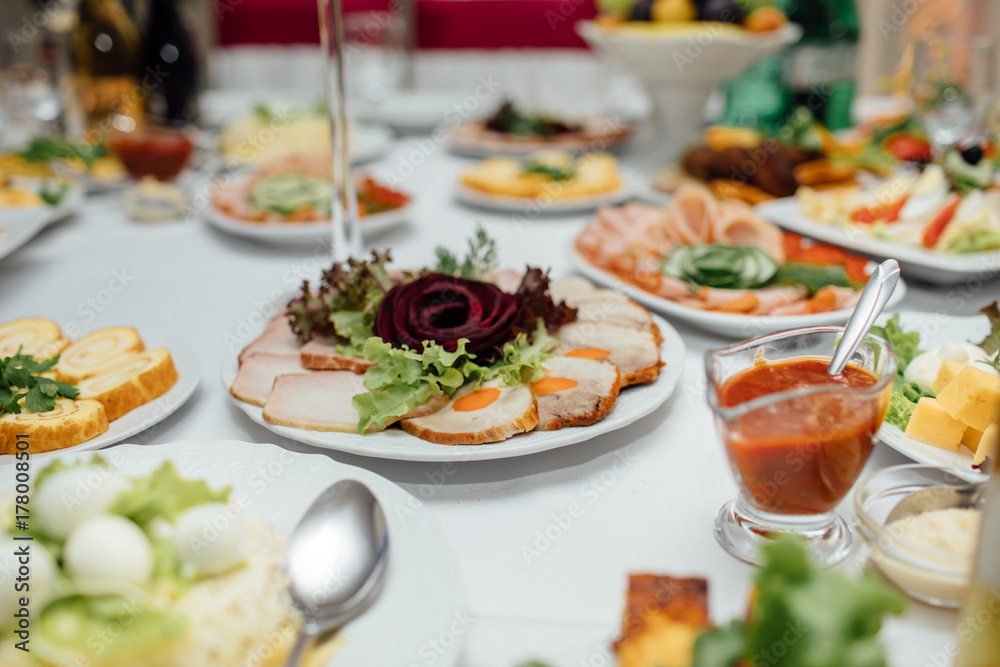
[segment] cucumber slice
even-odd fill
[[[736,289],[751,289],[765,284],[774,276],[778,269],[777,263],[761,249],[754,247],[738,247],[708,244],[693,246],[678,246],[673,249],[661,266],[661,271],[666,275],[685,281],[695,289],[701,286]]]
[[[325,181],[318,178],[300,175],[277,175],[263,178],[258,181],[250,195],[251,205],[258,210],[271,211],[284,215],[289,215],[304,207],[311,207],[324,215],[329,215],[331,208],[331,186]]]

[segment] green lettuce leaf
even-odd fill
[[[982,314],[986,315],[990,322],[991,330],[990,334],[978,345],[988,354],[995,354],[1000,352],[1000,302],[995,301],[978,311]]]
[[[358,311],[339,311],[331,314],[330,319],[337,335],[347,342],[335,345],[335,350],[346,357],[359,358],[363,356],[363,350],[365,342],[374,335],[371,320],[365,313]]]
[[[549,335],[544,322],[540,321],[531,343],[525,333],[518,334],[513,341],[504,344],[502,356],[491,365],[486,379],[498,378],[503,386],[512,386],[523,382],[530,383],[539,380],[545,374],[544,362],[552,356],[550,352],[560,344],[559,339]]]
[[[872,326],[871,333],[888,341],[894,348],[898,361],[898,374],[902,376],[907,366],[919,353],[920,336],[919,332],[904,332],[900,324],[898,314],[894,314],[884,326]]]
[[[905,602],[903,596],[888,585],[874,571],[868,571],[855,581],[838,571],[818,568],[809,562],[805,542],[793,536],[781,535],[763,548],[764,566],[756,576],[756,592],[746,623],[719,627],[701,636],[695,646],[695,667],[732,667],[739,659],[750,665],[762,662],[779,667],[884,667],[886,662],[883,648],[877,638],[884,615],[902,613]]]
[[[189,480],[181,476],[172,462],[166,461],[157,470],[144,477],[136,478],[130,490],[123,493],[115,502],[112,511],[130,519],[140,526],[145,526],[154,518],[161,517],[172,523],[182,513],[191,507],[212,502],[227,502],[231,488],[211,489],[204,480]]]

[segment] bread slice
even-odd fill
[[[399,424],[404,431],[429,442],[447,445],[472,445],[503,441],[519,433],[532,430],[538,423],[537,401],[527,385],[520,384],[510,387],[502,387],[497,380],[482,384],[478,389],[472,385],[459,389],[444,408],[428,416],[402,419]],[[470,411],[456,410],[456,404],[460,409],[464,404],[458,402],[475,391],[485,391],[498,392],[496,399],[480,409]]]
[[[349,371],[313,371],[306,374],[293,374],[281,375],[276,378],[263,412],[264,420],[273,424],[316,431],[356,433],[359,417],[351,402],[353,396],[367,391],[363,384],[362,376]],[[435,395],[425,405],[419,406],[403,417],[420,416],[430,414],[442,408],[449,401],[443,395]],[[373,425],[367,432],[379,430]],[[396,419],[388,421],[387,425],[394,423]],[[252,357],[244,365],[252,363]]]
[[[31,355],[39,359],[48,359],[58,354],[69,344],[69,340],[64,337],[58,324],[50,319],[38,317],[30,317],[16,320],[0,325],[0,359],[16,355],[20,349],[21,353]]]
[[[363,358],[347,357],[337,352],[333,341],[322,339],[313,339],[302,347],[300,351],[301,365],[305,368],[311,370],[349,370],[359,374],[363,374],[369,368],[375,364]]]
[[[112,421],[167,392],[178,379],[178,374],[168,350],[162,348],[134,353],[105,368],[101,374],[87,378],[77,384],[81,397],[96,400],[104,406],[108,419]]]
[[[85,378],[104,373],[109,368],[117,364],[129,354],[143,351],[145,346],[136,329],[129,327],[110,327],[94,331],[66,347],[61,353],[59,361],[54,369],[59,379],[65,382],[76,384]]]
[[[620,375],[617,367],[607,362],[583,358],[557,356],[545,361],[546,378],[530,386],[536,398],[539,420],[536,430],[556,430],[568,427],[589,425],[603,420],[616,402],[621,385]],[[555,391],[548,391],[553,387],[545,385],[553,378],[564,378],[577,383],[572,387]]]
[[[619,659],[619,667],[688,667],[692,664],[695,640],[711,626],[708,610],[708,581],[701,578],[678,578],[648,574],[630,574],[621,637],[613,644]]]
[[[35,413],[23,411],[19,414],[4,414],[0,419],[0,454],[17,454],[18,435],[28,436],[29,453],[34,454],[67,448],[90,440],[106,432],[110,426],[104,407],[95,400],[56,398],[54,410],[40,413]]]
[[[283,375],[294,374],[303,374],[311,372],[302,367],[298,356],[261,353],[250,355],[240,366],[238,373],[230,389],[230,393],[238,399],[249,404],[263,407],[267,402],[271,394],[276,378]]]
[[[580,354],[588,354],[592,351],[600,353],[599,359],[604,359],[617,366],[622,377],[622,386],[653,382],[657,379],[661,365],[659,346],[651,333],[611,324],[591,322],[576,322],[562,326],[557,334],[563,342],[553,353],[557,355],[574,356]]]

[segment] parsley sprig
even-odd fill
[[[55,408],[55,397],[76,398],[79,394],[77,388],[68,383],[56,381],[39,375],[52,369],[58,361],[59,355],[46,360],[37,360],[30,355],[21,354],[20,349],[17,355],[0,359],[0,415],[8,413],[19,414],[22,409],[20,402],[24,398],[24,408],[30,412],[46,412]]]
[[[484,274],[496,268],[498,262],[495,240],[491,238],[482,226],[477,226],[474,238],[468,240],[468,251],[464,260],[460,261],[458,257],[447,249],[439,246],[435,250],[438,262],[433,272],[448,275],[457,275],[462,278],[473,280],[481,280]]]

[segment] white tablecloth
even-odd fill
[[[675,396],[659,411],[626,429],[571,447],[522,458],[450,465],[399,462],[328,453],[333,458],[383,474],[417,496],[438,517],[458,557],[472,621],[445,628],[411,664],[436,664],[433,642],[452,643],[460,633],[466,641],[466,666],[512,667],[517,660],[539,656],[560,667],[611,664],[606,646],[618,629],[628,571],[708,576],[712,616],[720,623],[744,611],[753,570],[725,554],[712,535],[713,514],[736,491],[700,387],[703,352],[726,341],[678,324],[688,346],[685,375]],[[254,424],[233,406],[218,376],[222,357],[246,343],[249,323],[270,315],[280,303],[279,296],[326,265],[325,249],[269,247],[215,231],[200,220],[160,224],[130,223],[113,197],[93,198],[79,214],[50,228],[0,264],[0,322],[31,315],[49,316],[78,333],[113,324],[135,324],[151,346],[184,341],[200,353],[204,379],[192,400],[177,413],[132,441],[143,443],[222,438],[275,443],[277,437]],[[376,173],[397,172],[404,156],[425,156],[402,185],[417,198],[412,223],[376,239],[377,246],[390,246],[399,265],[427,264],[438,243],[459,251],[479,220],[498,241],[503,263],[548,266],[556,276],[569,272],[568,248],[582,218],[548,218],[517,226],[506,216],[465,209],[452,202],[453,187],[463,162],[432,141],[406,140],[373,169]],[[905,618],[891,621],[884,634],[896,667],[940,665],[956,621],[955,614],[912,603]],[[975,290],[911,287],[902,308],[969,315],[998,294],[996,282]],[[880,445],[867,469],[907,462],[904,457]],[[568,507],[575,502],[583,508],[580,516],[567,520]]]

